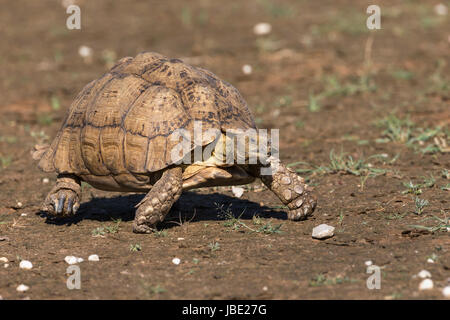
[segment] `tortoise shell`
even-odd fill
[[[60,174],[91,175],[105,176],[131,173],[136,174],[155,172],[175,163],[171,156],[171,151],[179,141],[174,135],[177,129],[185,129],[193,135],[193,121],[201,121],[203,133],[209,129],[226,130],[255,128],[255,123],[246,103],[238,91],[231,85],[206,70],[188,65],[177,59],[170,59],[157,53],[145,52],[134,57],[123,58],[102,77],[87,84],[74,100],[56,137],[39,162],[39,166],[46,172],[55,171]],[[204,146],[212,142],[213,138],[204,134],[201,143]]]

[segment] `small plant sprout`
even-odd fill
[[[214,241],[213,241],[209,243],[208,246],[208,248],[212,251],[210,252],[214,252],[220,249],[220,244],[218,242]]]
[[[338,221],[339,225],[340,225],[342,226],[344,218],[345,217],[343,212],[341,209]]]
[[[377,126],[384,128],[383,134],[383,138],[377,139],[377,143],[385,143],[390,141],[400,143],[402,143],[418,152],[425,154],[432,154],[440,152],[449,152],[450,149],[447,143],[449,136],[448,131],[441,127],[429,128],[422,128],[416,127],[414,123],[407,118],[403,120],[392,114],[387,117],[376,122]]]
[[[165,230],[156,230],[153,232],[156,237],[166,237],[168,236],[168,232]]]
[[[423,181],[424,181],[422,185],[423,187],[428,188],[432,188],[434,186],[436,181],[433,175],[431,173],[430,177],[423,177]]]
[[[12,157],[10,156],[1,156],[0,154],[0,169],[3,169],[9,166],[12,162]]]
[[[423,179],[423,183],[414,184],[412,181],[407,182],[403,182],[403,184],[407,189],[402,192],[402,194],[408,194],[419,195],[423,193],[422,189],[425,188],[432,188],[435,184],[436,180],[432,174],[428,177],[422,177]]]
[[[411,194],[418,195],[422,194],[422,189],[419,187],[422,185],[418,184],[416,185],[411,181],[407,182],[403,182],[403,184],[407,189],[403,191],[402,190],[402,194]]]
[[[260,233],[269,234],[281,233],[282,231],[280,230],[282,226],[282,224],[273,225],[269,222],[260,227],[256,232]]]
[[[450,171],[447,169],[443,169],[441,173],[442,177],[446,179],[449,179],[450,181]]]
[[[316,96],[312,93],[310,93],[309,96],[308,108],[310,112],[316,112],[320,111],[321,108],[319,100],[320,100],[320,97]]]
[[[162,286],[158,285],[154,286],[153,286],[149,288],[150,292],[153,294],[160,294],[166,292],[166,291]]]
[[[386,161],[386,154],[373,155],[367,158],[356,159],[342,151],[338,155],[332,149],[330,152],[330,164],[327,166],[313,166],[313,168],[306,168],[296,169],[296,172],[302,173],[323,174],[350,174],[358,176],[366,176],[374,177],[385,174],[390,171],[388,169],[376,168],[373,164],[367,161],[372,159]],[[304,162],[296,162],[288,165],[288,167],[303,165],[311,166],[312,165]]]
[[[432,220],[436,222],[435,224],[431,226],[417,225],[411,225],[409,226],[417,229],[426,230],[430,232],[442,231],[443,232],[449,232],[450,230],[450,218],[446,215],[444,211],[441,211],[442,215],[443,213],[443,218],[437,217],[439,216],[434,215],[431,217],[427,217],[421,221]]]
[[[114,225],[110,226],[100,227],[95,228],[92,232],[92,236],[97,237],[104,237],[107,233],[112,234],[114,234],[118,232],[120,228],[121,219],[113,219]]]
[[[414,213],[418,215],[420,215],[422,214],[425,207],[429,204],[428,200],[418,198],[417,196],[415,199],[415,209]]]
[[[133,252],[137,252],[142,250],[142,248],[140,244],[131,244],[130,247],[130,251]]]

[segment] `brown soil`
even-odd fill
[[[450,24],[448,16],[439,16],[434,11],[435,1],[390,1],[382,6],[382,30],[368,31],[365,26],[367,1],[226,1],[176,1],[81,1],[82,30],[67,30],[65,24],[67,16],[59,1],[7,1],[0,13],[0,256],[9,260],[7,269],[0,261],[0,296],[6,299],[225,299],[440,299],[450,276],[449,233],[444,230],[432,232],[415,228],[410,225],[437,225],[432,216],[449,217],[449,191],[441,188],[450,182],[441,172],[450,168],[450,153],[422,154],[400,142],[377,143],[384,130],[373,123],[394,111],[400,119],[408,116],[421,128],[449,125]],[[248,102],[261,128],[280,128],[281,158],[286,164],[301,161],[320,166],[330,165],[329,153],[344,151],[356,159],[384,153],[389,157],[384,161],[373,160],[372,166],[388,170],[386,174],[367,178],[341,172],[306,174],[320,199],[314,217],[302,222],[289,221],[275,196],[257,182],[238,200],[228,188],[198,190],[183,195],[158,234],[142,235],[132,233],[133,208],[143,195],[106,193],[84,185],[82,206],[76,219],[54,223],[39,213],[39,207],[55,180],[55,175],[40,172],[29,154],[32,147],[55,136],[63,116],[73,98],[84,85],[104,73],[112,61],[123,56],[133,56],[144,50],[156,51],[208,69],[237,87]],[[333,75],[341,85],[356,84],[367,75],[376,88],[361,88],[355,92],[338,90],[319,101],[321,108],[316,112],[309,111],[309,96],[329,90],[332,85],[324,80]],[[281,225],[280,233],[254,232],[243,226],[235,230],[220,217],[216,204],[229,208],[248,228],[258,229],[251,217],[259,215],[262,224]],[[404,193],[404,182],[420,183],[432,174],[436,180],[432,187],[423,187],[420,198],[430,201],[421,215],[414,214],[414,195]],[[68,290],[65,257],[70,255],[81,257],[81,290]],[[381,268],[381,290],[370,290],[366,287],[368,259]],[[323,241],[311,239],[312,228],[324,222],[336,227],[334,237]],[[435,288],[428,291],[418,291],[420,279],[413,277],[424,268],[431,273]],[[253,34],[253,25],[268,21],[273,27],[271,35],[259,37]],[[93,61],[84,61],[77,52],[82,44],[93,48]],[[21,270],[18,263],[23,259],[30,260],[34,266],[32,270]],[[252,75],[242,75],[243,64],[253,65]],[[87,262],[89,254],[99,254],[100,262]],[[15,288],[23,283],[31,288],[19,294]],[[94,236],[96,228],[104,228],[102,236]],[[140,244],[141,250],[133,252],[129,246]],[[182,260],[178,266],[172,263],[174,256]]]

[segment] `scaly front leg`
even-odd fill
[[[74,215],[77,211],[80,206],[81,196],[81,189],[80,180],[77,176],[73,175],[64,175],[60,174],[62,175],[58,175],[57,181],[55,187],[50,191],[45,200],[42,206],[42,211],[46,211],[49,215],[60,217]]]
[[[133,225],[133,231],[136,233],[152,233],[157,223],[163,221],[165,217],[170,210],[172,206],[179,198],[182,192],[182,167],[176,167],[174,168],[166,169],[160,178],[140,203],[135,207],[138,207]]]
[[[288,219],[293,220],[303,220],[308,216],[312,215],[317,204],[317,200],[315,196],[311,194],[311,189],[304,183],[304,179],[296,174],[293,170],[287,168],[277,160],[273,160],[270,163],[270,167],[254,166],[250,168],[252,174],[260,178],[265,185],[281,200],[283,204],[287,205],[289,210],[288,215]],[[261,169],[266,170],[265,174],[262,173]],[[267,173],[271,171],[271,175]]]

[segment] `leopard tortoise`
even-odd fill
[[[269,157],[264,161],[249,162],[225,161],[217,154],[224,154],[228,148],[226,132],[241,132],[248,129],[256,129],[254,121],[245,101],[236,89],[207,70],[191,66],[178,59],[171,59],[157,53],[143,52],[134,57],[123,57],[102,77],[87,84],[74,100],[56,137],[49,146],[36,146],[33,157],[44,172],[57,172],[56,184],[45,199],[41,209],[51,216],[62,217],[75,214],[80,205],[82,180],[99,190],[148,193],[137,206],[133,227],[135,233],[150,233],[165,216],[184,190],[203,187],[249,184],[257,177],[288,207],[288,219],[301,220],[312,214],[316,205],[316,199],[303,179],[276,159]],[[180,128],[189,134],[194,132],[196,122],[201,122],[201,134],[213,129],[220,133],[218,137],[203,135],[178,153],[179,157],[174,157],[174,149],[179,144]],[[208,159],[187,163],[179,160],[189,158],[199,145],[203,149],[215,143],[214,151]],[[261,174],[263,167],[275,167],[270,174]]]

